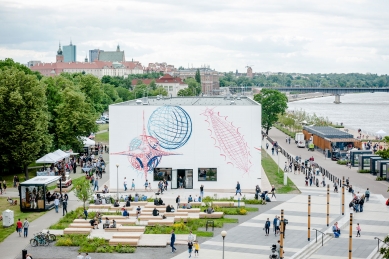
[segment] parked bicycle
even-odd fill
[[[34,239],[33,237],[30,241],[30,245],[33,247],[35,247],[39,245],[42,246],[48,246],[49,244],[49,242],[45,235],[42,233],[37,233],[39,234],[34,234]]]

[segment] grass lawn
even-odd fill
[[[98,127],[98,131],[108,130],[109,128],[109,124],[99,124]]]
[[[266,152],[262,150],[262,166],[269,180],[270,184],[274,185],[276,189],[276,192],[281,194],[290,193],[300,193],[299,189],[298,189],[292,181],[288,178],[287,184],[285,187],[283,184],[283,171],[280,167],[279,172],[280,173],[277,173],[278,167],[276,163],[273,160]]]
[[[7,209],[13,210],[14,212],[14,225],[8,228],[4,228],[2,223],[0,229],[0,242],[1,242],[7,237],[15,231],[17,219],[20,218],[22,222],[23,222],[26,217],[30,223],[34,220],[43,215],[46,212],[34,212],[22,213],[20,210],[20,205],[14,206],[10,206],[8,202],[5,197],[3,198],[4,197],[0,198],[0,213],[1,213]],[[19,205],[19,200],[18,199],[18,203]]]
[[[20,174],[4,175],[0,176],[0,179],[1,181],[6,180],[7,186],[7,188],[12,188],[13,186],[13,179],[14,175],[17,175],[19,178],[20,182],[24,182],[25,181],[25,177],[24,173],[18,173]],[[30,179],[36,176],[36,170],[29,170],[28,173]]]
[[[104,133],[96,134],[95,136],[95,140],[97,144],[97,142],[108,143],[109,141],[109,132],[102,132]]]

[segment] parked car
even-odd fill
[[[100,120],[96,120],[96,124],[105,124],[106,123],[105,120],[98,119]]]

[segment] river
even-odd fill
[[[347,94],[340,97],[341,104],[334,104],[335,96],[317,98],[298,101],[288,103],[288,110],[303,110],[311,114],[316,113],[316,115],[326,117],[334,124],[343,122],[346,127],[356,130],[360,128],[364,134],[369,134],[370,136],[381,129],[389,135],[389,93],[363,93],[361,94]]]

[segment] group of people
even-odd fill
[[[192,233],[192,231],[190,231],[187,242],[188,244],[188,248],[189,258],[191,258],[193,250],[193,246],[194,248],[194,256],[196,257],[200,256],[199,255],[200,246],[197,240],[195,240],[194,236]],[[172,253],[175,253],[176,249],[177,250],[174,245],[176,239],[174,230],[172,230],[171,233],[170,245],[172,249]]]
[[[76,259],[91,259],[91,258],[88,253],[87,254],[86,252],[84,257],[81,253],[79,253]]]
[[[0,194],[3,194],[4,191],[4,194],[6,194],[7,184],[5,180],[1,181],[3,182],[0,181]]]

